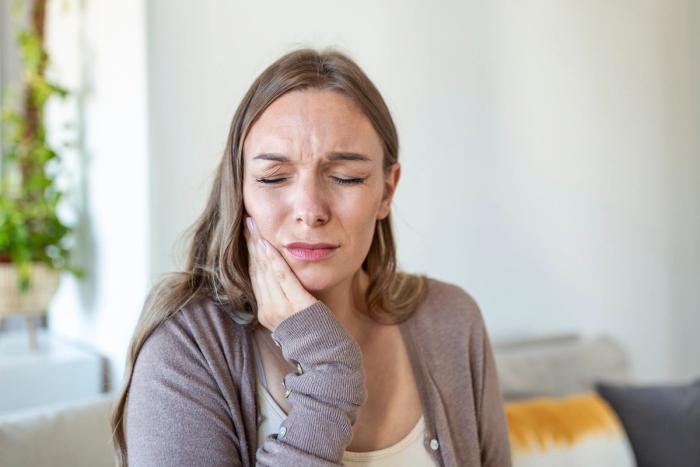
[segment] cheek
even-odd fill
[[[355,240],[355,248],[363,250],[368,249],[371,243],[377,219],[378,207],[379,203],[374,196],[364,196],[352,205],[341,211],[344,218],[344,225],[351,226],[352,236]]]
[[[258,194],[251,190],[244,189],[244,208],[246,213],[251,217],[256,218],[258,213],[263,210],[264,200]]]
[[[244,188],[244,207],[245,211],[255,222],[263,237],[269,240],[273,240],[269,233],[278,231],[275,225],[277,219],[279,218],[280,204],[278,200],[261,190],[256,190],[254,187],[250,188]]]

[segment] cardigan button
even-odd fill
[[[284,389],[284,397],[287,398],[288,398],[291,392],[291,391],[286,385],[286,379],[285,381],[286,375],[282,380],[282,385]]]
[[[280,439],[284,437],[287,431],[287,429],[285,426],[281,426],[279,430],[277,438]]]
[[[439,443],[437,439],[433,438],[430,442],[430,447],[433,451],[437,451],[439,448]]]

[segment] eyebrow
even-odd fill
[[[331,161],[352,161],[371,162],[371,159],[367,156],[362,154],[350,152],[332,152],[327,155],[327,159]],[[271,153],[260,153],[252,159],[257,160],[264,160],[282,162],[290,162],[290,159],[284,155]]]

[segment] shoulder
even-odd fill
[[[246,336],[247,330],[245,326],[236,322],[232,311],[229,306],[218,304],[209,298],[199,297],[193,299],[175,312],[157,326],[146,340],[138,355],[139,364],[158,364],[164,361],[175,360],[181,365],[189,363],[211,366],[214,361],[234,356],[228,363],[234,363],[243,359],[244,346],[247,342]]]
[[[415,338],[427,345],[431,343],[449,342],[467,346],[481,346],[487,333],[484,321],[480,307],[474,297],[459,285],[426,276],[426,289],[423,301],[419,305],[410,319],[413,323],[408,324],[414,331]]]
[[[419,319],[435,321],[452,325],[462,325],[466,327],[483,326],[483,320],[481,310],[474,297],[459,285],[426,276],[426,293],[423,301],[416,311]]]
[[[208,299],[196,299],[183,306],[156,327],[138,352],[129,386],[126,408],[126,435],[130,465],[161,465],[166,457],[173,465],[224,465],[239,456],[236,436],[250,436],[255,424],[254,388],[251,377],[249,347],[244,327],[238,324],[231,318],[227,309]],[[243,427],[246,433],[236,430]]]
[[[428,278],[426,298],[417,311],[415,321],[412,327],[414,331],[413,335],[420,345],[421,351],[431,363],[432,368],[448,381],[453,381],[453,375],[483,375],[487,356],[491,352],[488,334],[480,308],[473,296],[458,285],[436,279]],[[475,391],[479,390],[479,383],[475,380]]]
[[[220,334],[233,335],[243,334],[249,329],[236,318],[237,315],[230,305],[218,303],[207,297],[196,297],[177,311],[171,318],[173,326],[186,327],[192,335],[203,336],[213,334],[222,335]]]

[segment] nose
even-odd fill
[[[303,223],[309,226],[318,226],[327,223],[330,217],[330,212],[323,186],[314,175],[310,175],[306,177],[302,177],[299,182],[296,191],[294,211],[297,223]]]

